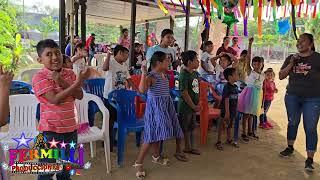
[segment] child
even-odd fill
[[[131,64],[131,74],[141,74],[141,67],[145,60],[145,58],[143,52],[143,45],[139,43],[135,43],[134,46],[135,46],[134,51],[134,56],[135,56]]]
[[[181,127],[184,133],[185,145],[184,152],[191,154],[200,155],[199,150],[195,149],[193,144],[194,140],[190,138],[194,137],[193,135],[196,124],[196,112],[200,112],[199,99],[199,87],[198,76],[196,70],[199,66],[199,62],[197,57],[197,53],[194,51],[187,51],[182,53],[182,60],[184,67],[181,71],[179,79],[179,89],[181,92],[181,96],[178,103],[178,115]]]
[[[38,62],[44,65],[44,68],[35,75],[32,80],[32,85],[35,95],[40,103],[40,120],[38,130],[43,133],[43,134],[49,142],[53,140],[60,142],[72,143],[71,142],[77,143],[77,128],[75,112],[75,99],[82,99],[83,95],[82,89],[81,89],[83,81],[87,78],[87,71],[81,71],[77,78],[72,70],[62,68],[62,55],[58,45],[51,39],[41,40],[37,45]],[[62,172],[56,174],[57,179],[60,180],[70,179],[69,171],[65,170]],[[53,174],[49,174],[45,175],[38,175],[39,180],[52,178]],[[54,163],[55,159],[41,159],[40,162],[45,162]],[[69,151],[70,147],[68,146],[66,151],[66,155],[69,156]]]
[[[1,93],[0,100],[0,128],[6,124],[7,122],[7,118],[9,114],[9,96],[10,92],[11,82],[13,78],[13,74],[10,72],[8,72],[4,71],[2,66],[0,63],[0,95]],[[6,180],[10,177],[7,176],[6,170],[2,169],[4,167],[0,166],[0,180]],[[5,156],[0,143],[0,164],[5,161]]]
[[[73,63],[71,62],[71,58],[68,56],[64,54],[63,57],[63,68],[69,69],[73,69]]]
[[[244,143],[248,143],[249,141],[249,137],[256,139],[260,138],[254,133],[254,129],[252,127],[252,122],[253,116],[260,116],[261,114],[262,101],[263,93],[262,88],[264,79],[264,75],[262,72],[264,65],[263,61],[265,60],[261,57],[256,56],[252,60],[252,65],[253,69],[246,82],[247,86],[241,93],[239,97],[238,110],[240,112],[244,114],[243,121],[243,133],[241,137]],[[248,132],[247,134],[246,127],[248,127]],[[248,121],[248,126],[247,124]]]
[[[121,45],[117,45],[114,49],[113,54],[114,55],[111,59],[111,54],[109,51],[103,65],[103,71],[107,71],[105,79],[106,79],[104,89],[104,95],[103,95],[106,100],[105,103],[110,115],[109,124],[110,142],[111,146],[111,152],[113,149],[113,136],[112,131],[113,133],[113,127],[114,123],[117,119],[117,112],[115,108],[111,105],[109,103],[107,100],[108,98],[108,94],[112,91],[118,89],[124,89],[128,87],[128,86],[134,88],[132,89],[137,90],[137,88],[132,81],[129,73],[129,69],[127,64],[126,63],[127,60],[129,55],[129,50]]]
[[[86,62],[87,52],[85,48],[85,45],[81,43],[80,43],[75,46],[75,51],[74,55],[71,59],[71,61],[73,64],[73,70],[76,75],[78,75],[80,71],[84,69],[86,65]]]
[[[226,68],[235,67],[233,68],[237,67],[238,63],[236,62],[238,62],[235,57],[231,54],[227,54],[223,52],[218,56],[220,59],[219,64],[215,63],[214,63],[216,74],[216,78],[217,82],[222,83],[227,83],[227,80],[225,78],[223,73]]]
[[[146,90],[148,95],[145,116],[144,139],[144,143],[141,148],[138,156],[135,162],[134,167],[138,168],[136,175],[139,179],[143,178],[147,175],[143,169],[143,163],[144,159],[147,154],[150,147],[152,146],[153,150],[153,154],[152,158],[154,163],[162,165],[167,165],[168,159],[161,157],[159,152],[160,146],[160,141],[167,140],[171,138],[177,138],[177,148],[175,156],[183,160],[187,160],[185,156],[181,151],[181,139],[183,138],[183,134],[175,111],[173,102],[170,96],[169,89],[168,80],[165,75],[165,73],[168,69],[169,64],[170,62],[167,55],[163,52],[158,51],[153,54],[151,59],[151,63],[152,71],[146,76],[147,71],[145,65],[143,68],[143,72],[141,80],[139,87],[140,92],[145,94]]]
[[[254,39],[252,36],[249,40],[249,43],[248,50],[243,50],[240,55],[238,66],[237,70],[239,74],[239,80],[241,83],[245,83],[246,80],[248,75],[250,74],[251,70],[250,64],[251,58],[252,46]]]
[[[130,43],[129,32],[127,28],[123,28],[125,29],[122,29],[120,39],[119,37],[118,44],[121,45],[122,45],[122,46],[127,48],[128,50],[130,47]]]
[[[264,113],[261,115],[260,116],[260,123],[259,127],[265,129],[269,129],[273,128],[272,124],[267,120],[267,113],[269,109],[274,98],[274,94],[278,92],[278,88],[277,90],[274,80],[275,76],[275,74],[272,68],[268,68],[265,72],[265,79],[263,84],[264,96],[264,101],[263,105],[264,109]]]
[[[224,121],[219,123],[218,138],[216,145],[217,150],[223,150],[223,147],[221,142],[221,138],[223,127],[223,122],[227,125],[227,142],[228,144],[232,144],[231,134],[231,130],[233,123],[235,120],[237,113],[238,93],[238,88],[236,84],[234,83],[238,81],[238,76],[237,72],[235,68],[228,68],[224,70],[224,75],[228,83],[224,86],[223,90],[221,108],[221,120],[224,119],[222,120]]]
[[[217,60],[222,57],[224,53],[222,53],[217,56],[212,55],[212,52],[214,47],[212,41],[206,41],[203,46],[203,52],[201,56],[201,65],[199,69],[199,72],[201,76],[208,75],[208,74],[211,75],[215,74],[215,72],[216,60]]]

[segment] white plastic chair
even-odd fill
[[[91,127],[89,127],[86,131],[78,133],[78,143],[90,143],[91,157],[92,159],[95,155],[95,145],[96,147],[95,141],[101,140],[104,141],[105,158],[106,160],[107,173],[111,172],[110,146],[109,135],[109,112],[99,97],[91,94],[85,93],[84,92],[84,96],[82,100],[76,100],[76,105],[77,113],[79,124],[85,123],[89,123],[88,114],[88,112],[89,102],[92,101],[96,103],[103,115],[103,124],[101,129],[95,126]]]
[[[22,133],[24,133],[26,138],[35,138],[38,134],[38,132],[36,128],[37,127],[37,123],[36,116],[37,106],[39,103],[35,96],[31,94],[20,94],[18,95],[12,95],[9,97],[10,113],[10,119],[9,128],[8,132],[6,132],[0,133],[0,143],[8,145],[10,149],[11,148],[15,149],[17,144],[12,138],[18,138],[20,137]],[[29,147],[33,147],[34,142],[30,140]]]
[[[18,80],[20,81],[24,81],[28,83],[31,83],[32,81],[33,76],[39,71],[42,69],[40,68],[35,68],[31,69],[28,69],[21,72],[18,76]]]

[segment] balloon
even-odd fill
[[[237,20],[234,14],[235,13],[230,10],[225,10],[223,22],[221,22],[225,24],[229,27],[231,27],[231,25],[233,25],[235,23],[239,22],[238,19]]]
[[[289,32],[289,31],[291,27],[289,20],[289,18],[286,18],[286,19],[279,21],[278,23],[279,31],[278,29],[279,34],[284,35],[288,32]]]
[[[238,5],[239,1],[240,0],[221,0],[224,7],[227,8],[233,8]]]

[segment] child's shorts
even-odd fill
[[[179,113],[178,117],[179,119],[180,125],[184,133],[185,132],[189,132],[194,130],[196,126],[196,113],[194,112],[190,112],[192,113]]]

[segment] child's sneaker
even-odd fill
[[[267,120],[266,125],[269,126],[271,128],[273,128],[273,125],[268,121]]]
[[[286,149],[281,152],[280,153],[281,156],[283,157],[287,157],[291,156],[294,152],[294,149],[290,147],[287,147]]]
[[[262,129],[268,130],[272,128],[269,126],[267,125],[269,124],[264,123],[262,127]]]
[[[236,142],[234,142],[233,141],[232,146],[236,148],[240,148],[239,144]]]
[[[305,161],[305,170],[309,172],[313,172],[314,170],[313,163],[313,159],[309,158]]]
[[[242,133],[241,138],[242,142],[247,144],[248,142],[249,144],[249,137],[247,135],[243,134]]]

